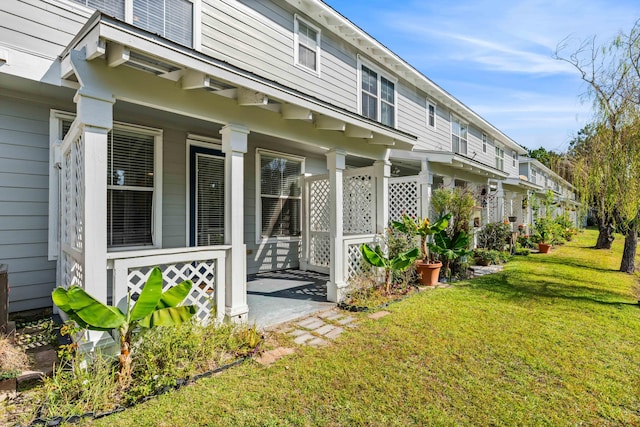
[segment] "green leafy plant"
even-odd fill
[[[448,233],[444,230],[439,233],[434,235],[434,242],[429,244],[430,249],[435,253],[437,253],[443,260],[443,265],[445,273],[450,281],[451,277],[451,272],[450,265],[453,260],[466,256],[473,252],[468,249],[470,237],[466,232],[462,231],[457,232],[453,237],[449,237]]]
[[[545,244],[553,244],[557,239],[559,226],[551,220],[546,217],[541,217],[536,219],[534,224],[533,231],[533,239],[536,243]]]
[[[502,222],[487,223],[478,233],[478,247],[493,250],[503,251],[510,241],[512,231],[510,225]]]
[[[193,285],[191,281],[187,280],[162,293],[162,274],[159,268],[154,267],[133,308],[129,298],[125,314],[119,308],[106,305],[94,298],[78,286],[71,286],[68,290],[58,286],[53,292],[52,296],[54,303],[81,327],[91,330],[106,331],[117,329],[120,335],[120,350],[119,361],[120,365],[119,380],[124,382],[131,377],[131,347],[132,333],[136,327],[151,328],[157,326],[173,326],[184,322],[192,317],[196,311],[195,306],[177,306],[184,300],[191,290]]]
[[[429,263],[433,261],[427,243],[428,236],[434,235],[441,232],[446,229],[451,218],[451,214],[444,215],[432,224],[428,218],[423,219],[418,217],[414,219],[405,214],[404,213],[399,221],[392,221],[393,228],[413,236],[418,235],[421,237],[421,245],[423,262]]]
[[[409,266],[413,264],[420,254],[418,247],[408,251],[400,253],[391,259],[385,255],[379,245],[376,245],[375,249],[371,249],[367,244],[362,244],[360,248],[362,254],[365,261],[375,267],[385,268],[385,291],[389,295],[391,286],[392,272],[406,270]]]
[[[501,251],[490,249],[478,248],[473,251],[474,261],[475,259],[476,264],[485,266],[490,265],[498,265],[509,261],[510,257],[509,253],[505,251]]]

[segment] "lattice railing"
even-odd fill
[[[311,232],[329,232],[329,196],[330,188],[328,179],[318,179],[309,181],[309,226]]]
[[[421,216],[420,201],[420,183],[417,176],[412,177],[390,178],[389,181],[389,220],[399,220],[403,213],[410,216],[417,217]]]
[[[486,196],[486,204],[488,212],[488,223],[496,222],[500,221],[498,209],[498,200],[497,196],[493,195],[488,195],[490,196]]]
[[[345,266],[345,270],[346,280],[348,281],[363,273],[364,264],[365,262],[360,251],[360,247],[364,242],[373,246],[378,243],[378,239],[376,235],[365,235],[363,236],[345,237],[344,242]]]
[[[185,280],[191,280],[194,285],[191,292],[182,304],[189,305],[195,305],[197,309],[196,316],[200,321],[208,321],[214,308],[220,321],[224,313],[224,306],[225,260],[228,247],[224,246],[215,247],[184,248],[150,251],[109,254],[110,262],[114,272],[112,285],[114,304],[122,310],[126,309],[127,295],[130,294],[132,300],[136,300],[142,289],[153,267],[157,266],[161,269],[163,277],[163,292]]]
[[[320,234],[313,234],[310,236],[309,259],[309,264],[313,266],[320,267],[329,268],[331,263],[330,252],[330,238],[328,233],[324,233]]]
[[[375,177],[369,170],[372,168],[357,169],[353,174],[346,170],[343,179],[343,226],[344,234],[362,234],[375,232],[376,223],[375,214],[376,216]]]

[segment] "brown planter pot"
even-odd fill
[[[420,275],[420,281],[422,285],[427,286],[433,286],[438,283],[439,274],[442,266],[442,262],[426,263],[421,261],[416,264],[417,271]]]
[[[551,245],[548,244],[538,243],[538,248],[540,253],[546,254],[550,252],[551,248]]]

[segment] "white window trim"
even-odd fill
[[[395,77],[387,73],[370,61],[357,54],[357,105],[359,114],[362,115],[362,67],[363,65],[377,73],[378,77],[377,78],[377,116],[375,120],[381,123],[381,106],[382,102],[381,95],[381,76],[395,84],[394,85],[394,124],[393,128],[398,129],[398,79]]]
[[[505,155],[504,151],[504,147],[497,145],[495,145],[494,153],[495,163],[496,169],[503,171],[504,171],[504,155]],[[498,160],[499,158],[502,162],[502,168],[498,167]]]
[[[427,98],[426,105],[427,103],[426,114],[426,124],[427,128],[431,128],[434,132],[437,128],[437,104],[428,99]],[[430,107],[433,107],[434,115],[434,121],[433,125],[430,125],[429,121],[430,117]]]
[[[321,75],[321,29],[305,19],[301,18],[298,14],[294,14],[294,36],[293,57],[295,66],[307,72],[320,77]],[[304,65],[299,62],[299,47],[300,43],[299,36],[299,22],[303,23],[315,31],[316,31],[316,71]]]
[[[193,44],[192,48],[198,51],[202,51],[202,6],[201,4],[202,0],[186,0],[193,4],[193,38],[192,42]],[[88,18],[95,10],[97,10],[71,0],[56,0],[59,2],[65,4],[67,10],[81,10]],[[133,4],[132,0],[124,0],[125,4],[124,14],[125,12],[125,21],[133,26]]]
[[[256,244],[261,244],[277,242],[294,242],[302,240],[302,236],[277,237],[262,237],[262,204],[260,175],[261,167],[261,156],[264,154],[283,158],[301,162],[301,172],[300,179],[304,178],[305,170],[305,157],[260,148],[256,148],[255,171],[255,193],[256,201],[255,222]],[[304,186],[301,181],[301,198],[304,199]],[[302,200],[300,216],[302,221],[302,212],[304,200]],[[303,227],[301,223],[301,234],[303,231]]]
[[[453,153],[460,154],[466,156],[469,150],[469,124],[457,116],[450,112],[450,137],[449,139],[451,151]],[[460,151],[457,152],[453,150],[453,135],[454,137],[453,128],[453,124],[456,120],[461,126],[464,125],[466,132],[466,139],[465,137],[466,145],[466,149],[464,153]],[[460,135],[456,135],[460,140]],[[460,142],[459,145],[460,147]]]
[[[191,223],[190,225],[191,217],[190,206],[191,201],[190,174],[191,165],[190,164],[190,154],[191,146],[195,146],[203,148],[207,148],[222,151],[222,143],[220,139],[189,133],[188,132],[186,142],[185,161],[186,165],[185,170],[186,171],[185,178],[185,198],[186,202],[185,213],[186,222],[185,237],[185,248],[190,246],[190,231]]]
[[[49,201],[48,208],[49,212],[48,253],[48,260],[57,260],[60,248],[60,234],[61,200],[62,194],[60,187],[60,176],[62,153],[62,142],[59,138],[62,120],[72,120],[76,117],[74,113],[51,109],[50,113],[49,134],[50,146],[49,181]],[[162,248],[162,159],[163,133],[161,129],[152,128],[114,121],[113,128],[126,130],[142,134],[154,136],[154,178],[152,222],[152,245],[134,246],[107,248],[107,252],[117,252],[131,250]]]

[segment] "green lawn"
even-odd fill
[[[342,335],[332,346],[323,349],[299,348],[296,354],[265,368],[252,362],[95,423],[108,426],[249,425],[261,426],[292,425],[374,426],[437,425],[555,425],[640,425],[640,310],[630,291],[636,277],[617,272],[622,244],[619,235],[612,251],[598,251],[587,248],[595,242],[596,232],[587,231],[570,244],[554,249],[551,254],[515,258],[502,273],[458,283],[453,287],[421,293],[389,307],[393,314],[374,322],[363,316],[358,327]]]

